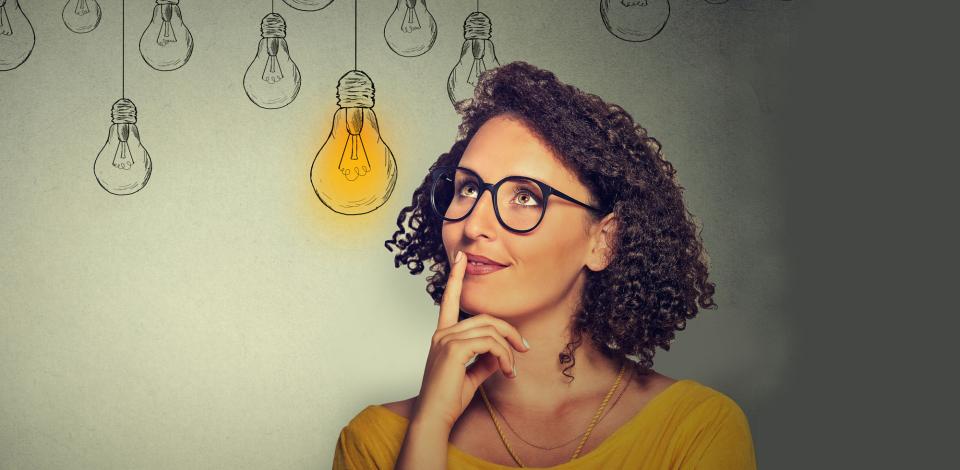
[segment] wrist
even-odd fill
[[[410,422],[408,431],[420,435],[436,437],[443,437],[446,442],[453,428],[452,423],[448,423],[442,419],[424,415],[418,414],[412,417]]]
[[[449,436],[452,428],[445,425],[442,420],[430,419],[425,419],[421,416],[415,416],[410,420],[395,467],[396,470],[407,470],[411,469],[422,470],[446,470]]]

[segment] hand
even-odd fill
[[[437,329],[433,335],[420,393],[412,419],[419,422],[429,422],[434,425],[441,425],[450,430],[472,399],[478,387],[498,369],[508,378],[516,378],[515,351],[524,352],[530,350],[518,330],[504,320],[485,314],[477,315],[459,322],[460,298],[467,260],[465,255],[459,251],[451,269],[441,302]],[[479,355],[470,368],[464,367],[475,355]]]

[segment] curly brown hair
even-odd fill
[[[589,203],[614,213],[617,220],[610,263],[603,271],[588,271],[579,307],[571,321],[569,341],[558,362],[567,365],[562,372],[572,380],[568,370],[575,365],[574,353],[586,332],[604,355],[614,360],[633,360],[639,374],[649,374],[657,346],[668,350],[677,330],[685,330],[687,320],[695,317],[699,308],[716,308],[713,298],[715,284],[708,282],[707,258],[694,218],[685,207],[673,165],[662,157],[661,145],[621,107],[559,81],[553,73],[522,62],[514,62],[483,73],[472,98],[456,105],[462,118],[457,142],[430,167],[457,165],[470,140],[487,120],[502,114],[517,118],[535,132],[592,193]],[[450,268],[441,237],[442,220],[433,213],[430,200],[430,174],[413,193],[411,205],[402,209],[397,220],[398,230],[384,244],[389,251],[400,250],[395,256],[395,267],[405,265],[413,276],[422,273],[426,260],[431,262],[426,291],[439,306]],[[587,212],[595,222],[604,216]]]

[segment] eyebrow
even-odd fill
[[[539,177],[535,177],[530,175],[518,174],[506,175],[509,176],[517,176],[536,179],[540,180],[552,186],[553,184],[543,180]],[[475,169],[465,165],[458,163],[457,166],[468,169],[479,175],[479,171],[475,170]],[[487,179],[480,175],[486,181]],[[496,181],[494,181],[487,181],[492,183]]]

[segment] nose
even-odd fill
[[[492,239],[496,239],[496,231],[499,224],[495,214],[493,205],[494,203],[492,190],[485,190],[481,194],[475,206],[468,217],[464,221],[464,235],[472,239],[477,239],[481,237]]]

